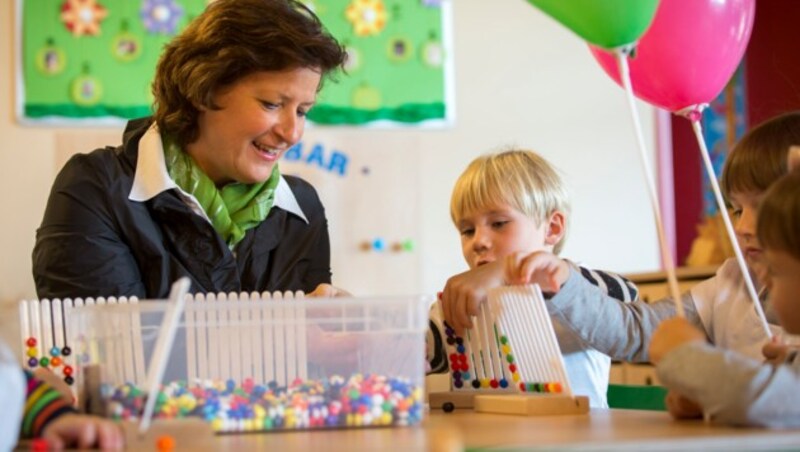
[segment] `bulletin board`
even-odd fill
[[[25,124],[87,124],[116,123],[150,114],[152,101],[150,85],[158,58],[163,46],[205,8],[209,0],[17,0],[17,109],[19,121]],[[450,43],[450,0],[303,0],[347,50],[346,72],[335,76],[336,82],[326,83],[309,118],[313,123],[331,125],[448,125],[453,121],[452,54]]]

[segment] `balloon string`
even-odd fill
[[[754,304],[755,309],[761,321],[764,330],[768,338],[772,338],[772,333],[765,315],[758,295],[755,289],[750,272],[744,259],[741,249],[739,245],[724,201],[719,186],[702,132],[702,128],[699,118],[695,119],[685,115],[690,120],[698,143],[700,148],[706,171],[714,193],[718,208],[720,212],[739,267],[744,279],[746,288],[749,295]],[[689,111],[689,114],[702,110],[703,106],[695,106],[681,111]]]
[[[641,161],[645,176],[656,225],[661,253],[662,265],[667,273],[669,290],[675,304],[677,317],[686,317],[677,281],[674,262],[666,238],[660,212],[660,207],[656,192],[655,186],[638,113],[635,102],[627,59],[632,46],[628,46],[615,51],[619,67],[620,75],[625,91],[640,153]]]

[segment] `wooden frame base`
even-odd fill
[[[479,394],[475,392],[443,391],[445,392],[431,392],[428,396],[428,400],[430,409],[439,409],[448,412],[454,409],[474,409],[474,397]]]
[[[570,396],[562,394],[509,394],[501,395],[475,394],[474,399],[474,408],[476,412],[502,414],[508,414],[529,416],[552,415],[572,415],[587,414],[589,410],[589,399],[585,396]]]

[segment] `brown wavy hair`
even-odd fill
[[[749,131],[733,148],[724,164],[721,179],[721,188],[726,197],[730,198],[731,194],[736,193],[744,194],[753,193],[759,194],[765,192],[776,180],[788,172],[787,161],[788,152],[791,146],[800,146],[800,111],[794,111],[771,118],[761,123]]]
[[[771,186],[760,205],[757,224],[757,233],[759,241],[765,249],[785,252],[796,259],[800,259],[800,170],[796,170],[777,181]]]
[[[192,21],[183,32],[167,44],[159,60],[152,89],[155,100],[154,117],[161,131],[166,131],[183,147],[197,139],[199,133],[198,126],[199,108],[220,109],[213,101],[216,93],[255,72],[309,68],[320,72],[323,79],[329,76],[344,63],[345,55],[343,47],[328,33],[319,20],[305,5],[295,0],[216,0],[207,7],[204,12]]]

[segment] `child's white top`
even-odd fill
[[[744,279],[735,259],[728,259],[720,267],[714,277],[700,283],[693,287],[690,292],[693,301],[706,333],[713,344],[726,349],[734,350],[753,359],[763,360],[761,349],[767,339],[761,322],[746,289]],[[778,325],[769,324],[773,335],[784,334]],[[765,311],[770,318],[770,308],[763,301]],[[776,320],[770,319],[771,323]]]
[[[23,371],[13,354],[4,342],[0,341],[0,389],[0,408],[0,451],[10,451],[18,441],[26,393],[25,382],[23,376]]]

